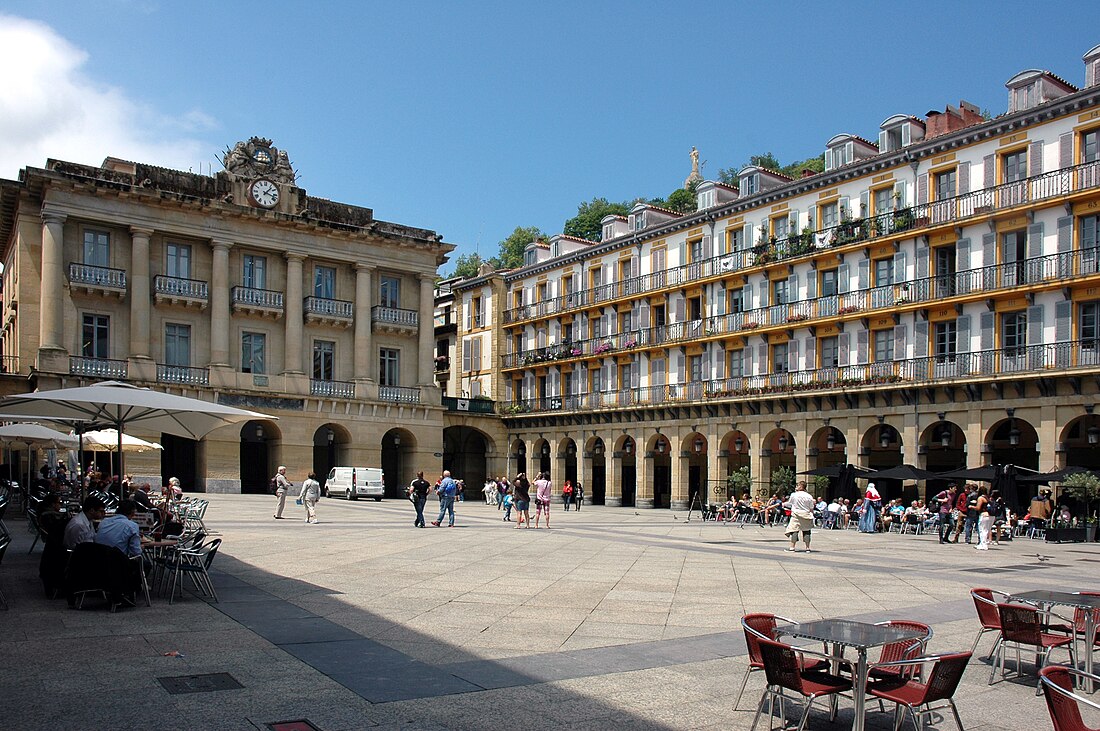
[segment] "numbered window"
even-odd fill
[[[329,381],[334,380],[335,350],[335,343],[331,341],[316,340],[313,344],[313,379]]]
[[[181,366],[186,367],[191,365],[191,325],[168,323],[165,327],[165,364],[171,366]]]
[[[772,282],[772,305],[784,305],[789,303],[789,297],[788,280],[783,279]]]
[[[727,304],[729,313],[740,313],[744,311],[744,300],[743,298],[744,292],[742,288],[727,291]]]
[[[728,356],[727,373],[729,377],[740,377],[744,375],[744,353],[743,349],[729,351]]]
[[[892,329],[881,329],[872,331],[873,345],[873,358],[874,362],[886,362],[894,360],[894,334]]]
[[[745,248],[744,230],[743,228],[727,229],[727,252],[734,252],[739,251]]]
[[[957,322],[954,320],[935,323],[933,349],[933,354],[937,357],[942,359],[954,357],[957,351]]]
[[[86,358],[106,359],[110,357],[109,337],[110,331],[110,319],[108,315],[92,314],[83,314],[81,354]]]
[[[241,356],[242,362],[241,369],[242,373],[262,374],[266,373],[266,335],[262,333],[242,332]]]
[[[788,356],[789,352],[787,343],[779,343],[771,346],[771,369],[772,373],[777,374],[787,373],[789,369]]]
[[[1002,333],[1002,347],[1005,355],[1012,356],[1022,355],[1026,346],[1026,311],[1003,313],[1001,317]]]
[[[875,190],[873,194],[873,202],[874,208],[873,215],[881,215],[890,212],[893,208],[893,191],[892,186]]]
[[[1004,176],[1003,183],[1009,183],[1021,181],[1027,178],[1027,149],[1005,154],[1002,159],[1003,165]]]
[[[820,206],[820,220],[822,229],[828,229],[836,226],[839,222],[839,211],[837,203],[831,203]]]
[[[838,336],[820,338],[820,368],[835,368],[839,366],[839,349]]]
[[[110,236],[107,232],[87,230],[84,232],[83,263],[90,266],[109,267],[110,263]]]
[[[1100,161],[1100,130],[1093,130],[1083,134],[1081,138],[1082,159],[1081,163],[1088,163]]]
[[[829,269],[821,272],[820,279],[819,296],[824,297],[838,295],[838,269]]]
[[[1079,338],[1083,347],[1094,351],[1100,344],[1100,302],[1088,302],[1080,304],[1079,315]]]

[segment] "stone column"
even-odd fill
[[[372,381],[371,366],[374,361],[371,337],[372,328],[371,317],[372,300],[371,287],[374,268],[362,263],[355,264],[356,271],[353,368],[354,379],[358,381]]]
[[[44,213],[43,218],[41,265],[40,343],[40,350],[64,350],[63,291],[64,286],[63,229],[66,217],[60,214]]]
[[[434,345],[434,274],[419,274],[420,285],[418,354],[419,362],[419,386],[435,386],[433,349]]]
[[[285,341],[284,372],[291,374],[303,374],[303,298],[303,262],[305,257],[300,253],[288,252],[284,255],[287,260],[287,272],[285,322]]]
[[[654,476],[655,452],[645,450],[645,442],[635,438],[635,458],[636,474],[635,507],[640,508],[654,508]],[[636,436],[631,433],[631,437]]]
[[[622,475],[623,457],[620,452],[612,452],[613,446],[610,442],[605,441],[604,464],[605,496],[604,505],[610,507],[622,507]]]
[[[150,239],[153,230],[131,227],[132,243],[132,254],[129,274],[130,286],[130,337],[129,354],[131,358],[146,359],[150,358],[149,340],[150,336],[150,311],[151,307],[150,290]]]
[[[715,433],[707,434],[706,471],[705,479],[701,487],[703,503],[708,504],[718,502],[718,498],[725,496],[725,487],[716,481],[725,479],[726,474],[722,467],[720,451],[720,437]],[[713,492],[716,485],[723,491],[718,496]]]
[[[590,469],[591,459],[583,449],[583,444],[576,444],[576,481],[580,483],[584,488],[585,496],[583,504],[587,505],[591,505],[591,499],[590,488],[591,480]],[[583,430],[581,434],[583,441]]]
[[[211,343],[210,358],[210,366],[230,366],[230,346],[229,253],[232,243],[215,239],[211,243],[213,254],[212,278],[209,292],[210,302]]]
[[[689,502],[689,487],[688,483],[690,451],[677,449],[678,444],[682,443],[682,438],[678,435],[674,438],[670,437],[670,478],[671,484],[669,508],[673,510],[687,510]]]

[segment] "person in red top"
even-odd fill
[[[967,508],[968,492],[964,489],[960,489],[954,504],[954,512],[952,514],[955,524],[953,537],[951,542],[957,544],[964,528]]]
[[[939,515],[939,543],[944,544],[950,536],[951,531],[954,525],[952,518],[952,511],[956,501],[957,485],[951,483],[947,490],[942,491],[933,498],[939,503],[938,511]]]
[[[565,480],[562,490],[562,495],[564,510],[568,511],[573,500],[573,486],[571,480]]]

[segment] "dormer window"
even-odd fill
[[[530,266],[534,265],[537,261],[537,253],[534,248],[530,248],[524,251],[524,266]]]
[[[1039,83],[1036,81],[1024,86],[1013,89],[1011,103],[1013,111],[1032,108],[1038,104]]]
[[[739,188],[745,196],[756,194],[759,190],[759,173],[752,173],[741,178]]]
[[[825,167],[826,171],[830,171],[852,162],[854,154],[853,143],[849,141],[835,148],[827,149],[825,155]]]
[[[1029,69],[1019,73],[1005,84],[1010,93],[1009,101],[1010,113],[1026,110],[1077,91],[1076,87],[1048,71]]]
[[[702,192],[698,194],[697,203],[697,209],[702,210],[715,206],[715,194],[713,190],[707,190],[709,191]]]
[[[632,222],[631,227],[634,231],[639,231],[645,229],[645,212],[642,211],[631,215]]]
[[[614,226],[611,224],[605,224],[603,227],[602,240],[606,241],[614,237]]]
[[[550,254],[551,258],[557,258],[560,254],[560,246],[559,242],[555,241],[550,244]]]
[[[890,117],[881,124],[878,142],[879,152],[890,152],[897,151],[925,137],[925,125],[911,116],[898,114]]]

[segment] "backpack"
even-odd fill
[[[276,477],[272,477],[269,482],[269,491],[271,495],[275,495],[277,493],[278,485]]]

